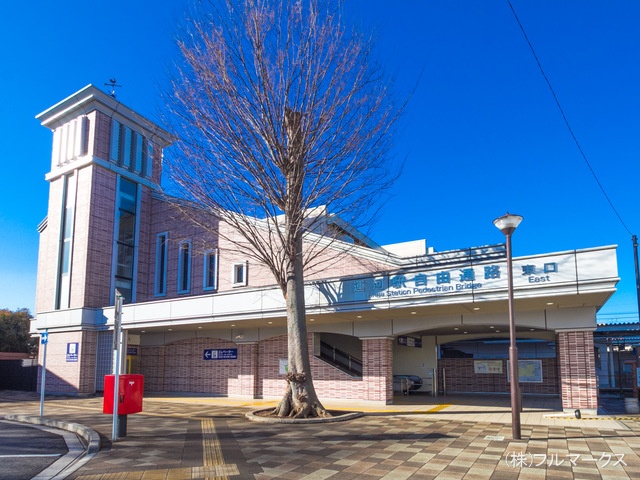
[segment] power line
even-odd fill
[[[579,152],[596,182],[610,206],[626,231],[632,236],[631,232],[618,212],[591,165],[586,156],[577,138],[572,129],[567,117],[551,83],[546,74],[531,42],[528,37],[520,20],[510,0],[506,0],[530,49],[542,75],[550,91],[568,130]]]

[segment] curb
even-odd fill
[[[86,455],[94,455],[100,450],[101,442],[99,435],[95,430],[79,424],[61,421],[43,417],[38,417],[10,414],[3,417],[7,420],[18,422],[45,426],[58,429],[72,432],[84,439],[86,442]]]
[[[246,413],[245,417],[250,420],[255,422],[264,423],[295,424],[305,424],[324,423],[341,422],[365,416],[363,412],[350,412],[330,417],[299,418],[281,417],[272,417],[256,415],[260,412],[272,410],[271,408]]]

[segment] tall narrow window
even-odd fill
[[[72,255],[72,249],[74,226],[74,220],[76,181],[76,177],[72,174],[65,177],[64,183],[63,198],[64,209],[63,209],[61,222],[60,245],[58,265],[58,276],[56,297],[55,304],[55,309],[62,309],[69,308]]]
[[[178,270],[178,293],[188,293],[190,290],[191,262],[191,244],[188,240],[180,243],[179,247]]]
[[[166,286],[168,243],[168,233],[163,233],[156,236],[156,258],[155,281],[155,296],[162,296],[166,295]]]
[[[145,144],[147,143],[143,135],[137,132],[115,120],[112,120],[111,125],[110,150],[109,157],[110,161],[128,170],[132,170],[139,174],[146,175],[146,159],[147,153]]]
[[[233,276],[232,280],[233,286],[247,286],[247,261],[242,263],[237,263],[233,265],[232,276]]]
[[[119,159],[120,131],[121,124],[116,120],[112,120],[111,125],[110,150],[110,161],[117,163]]]
[[[136,253],[137,192],[137,184],[121,177],[118,196],[118,207],[116,221],[117,234],[116,239],[116,253],[115,286],[123,296],[125,303],[133,301],[135,296],[134,287],[134,269]]]
[[[132,143],[134,162],[134,168],[137,173],[142,173],[143,165],[143,137],[138,133],[134,131],[133,138],[133,143]]]
[[[124,125],[122,135],[122,152],[121,154],[122,166],[128,169],[131,167],[131,156],[132,134],[132,130]]]
[[[217,250],[209,250],[205,251],[204,258],[204,271],[203,290],[217,290]]]
[[[147,177],[151,177],[153,168],[153,152],[154,150],[153,143],[147,140],[143,143],[146,143],[145,154],[143,158],[144,166],[144,175]]]

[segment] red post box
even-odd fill
[[[118,402],[117,415],[124,415],[142,412],[144,382],[143,375],[137,374],[119,374]],[[104,380],[104,390],[103,413],[108,414],[113,414],[114,388],[114,383],[115,375],[105,375]]]

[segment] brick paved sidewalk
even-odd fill
[[[458,420],[452,407],[442,410],[428,408],[432,413],[380,413],[341,423],[296,425],[252,423],[243,418],[249,407],[232,406],[229,398],[219,402],[194,399],[145,399],[144,413],[128,417],[128,435],[114,444],[110,442],[111,416],[101,414],[102,398],[75,399],[52,397],[45,402],[45,415],[89,426],[101,434],[103,445],[101,452],[68,477],[79,480],[134,479],[326,479],[513,479],[547,478],[615,479],[640,478],[640,423],[638,418],[630,417],[614,421],[566,421],[564,425],[522,425],[522,441],[510,441],[511,428],[508,423],[492,421],[497,415],[476,414],[477,421]],[[38,402],[34,395],[13,401],[0,391],[0,415],[11,413],[38,414]]]

